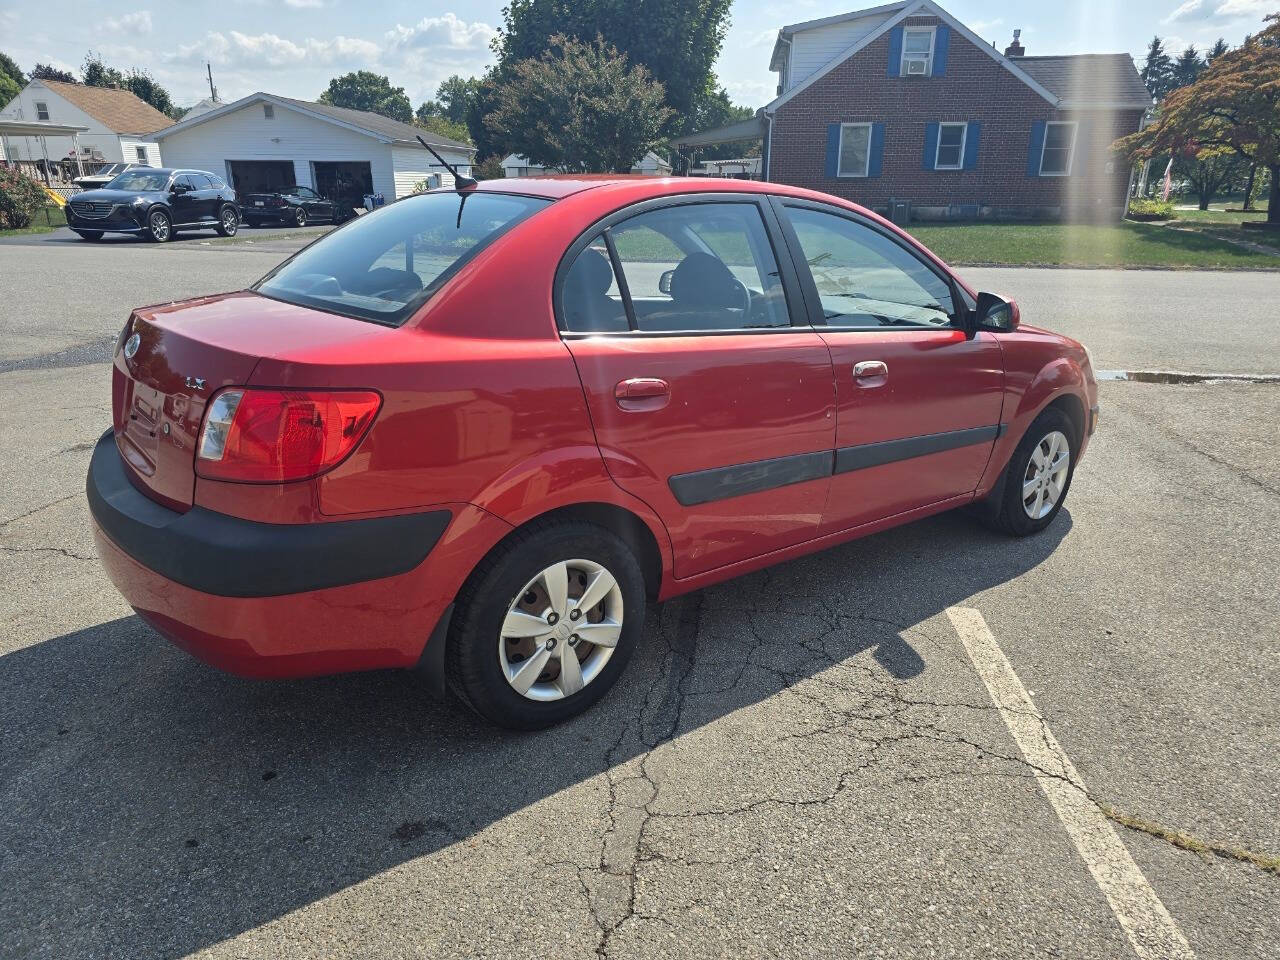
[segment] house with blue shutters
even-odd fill
[[[762,178],[822,190],[882,211],[909,204],[913,218],[1095,218],[1122,214],[1131,170],[1109,150],[1112,141],[1137,130],[1152,101],[1128,53],[1029,56],[1017,31],[1002,51],[931,0],[902,1],[781,27],[772,51],[770,69],[778,75],[777,97],[749,121],[680,138],[676,147],[695,159],[699,146],[758,135],[763,146]]]

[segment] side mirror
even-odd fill
[[[659,291],[664,294],[670,295],[674,270],[667,270],[660,275],[658,286]]]
[[[975,330],[985,330],[995,332],[1008,332],[1017,328],[1020,322],[1020,312],[1016,301],[985,292],[978,295],[976,308],[973,312]]]

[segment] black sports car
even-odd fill
[[[205,171],[160,169],[138,167],[119,174],[103,188],[75,194],[64,207],[68,226],[85,240],[99,240],[104,233],[123,233],[140,235],[156,242],[168,242],[181,229],[213,229],[223,236],[234,236],[240,224],[240,210],[233,190],[218,177]]]
[[[305,226],[309,223],[325,223],[336,222],[338,206],[309,187],[295,185],[281,187],[278,192],[246,194],[243,199],[244,221],[252,226],[260,226],[267,222],[299,226]]]

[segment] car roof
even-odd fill
[[[781,184],[725,178],[699,177],[658,177],[640,174],[559,174],[536,177],[499,178],[481,181],[478,190],[558,199],[589,190],[613,186],[639,187],[649,186],[654,197],[700,190],[717,191],[728,189],[744,192],[760,192],[789,193],[794,192]]]

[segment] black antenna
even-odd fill
[[[418,134],[416,138],[426,150],[453,175],[455,182],[455,191],[460,191],[473,188],[478,185],[478,181],[471,177],[460,174],[454,166],[449,163]]]

